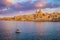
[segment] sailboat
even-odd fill
[[[18,26],[16,24],[17,30],[16,28],[16,33],[20,33],[21,32],[18,28]]]
[[[20,33],[20,30],[18,29],[17,28],[16,33]]]

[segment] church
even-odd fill
[[[42,12],[41,8],[40,10],[36,10],[36,17],[42,17],[43,12]]]

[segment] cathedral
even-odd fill
[[[43,15],[41,8],[40,10],[36,10],[36,16],[38,17],[42,17],[42,13]]]

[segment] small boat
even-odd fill
[[[16,33],[20,33],[20,30],[18,29],[17,28]]]

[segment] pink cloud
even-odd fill
[[[8,6],[12,4],[12,0],[4,0],[5,5]]]
[[[17,3],[14,5],[15,7],[16,8],[22,7]]]
[[[46,5],[45,3],[37,3],[36,2],[35,7],[39,7],[37,8],[41,7],[40,8],[47,6]]]

